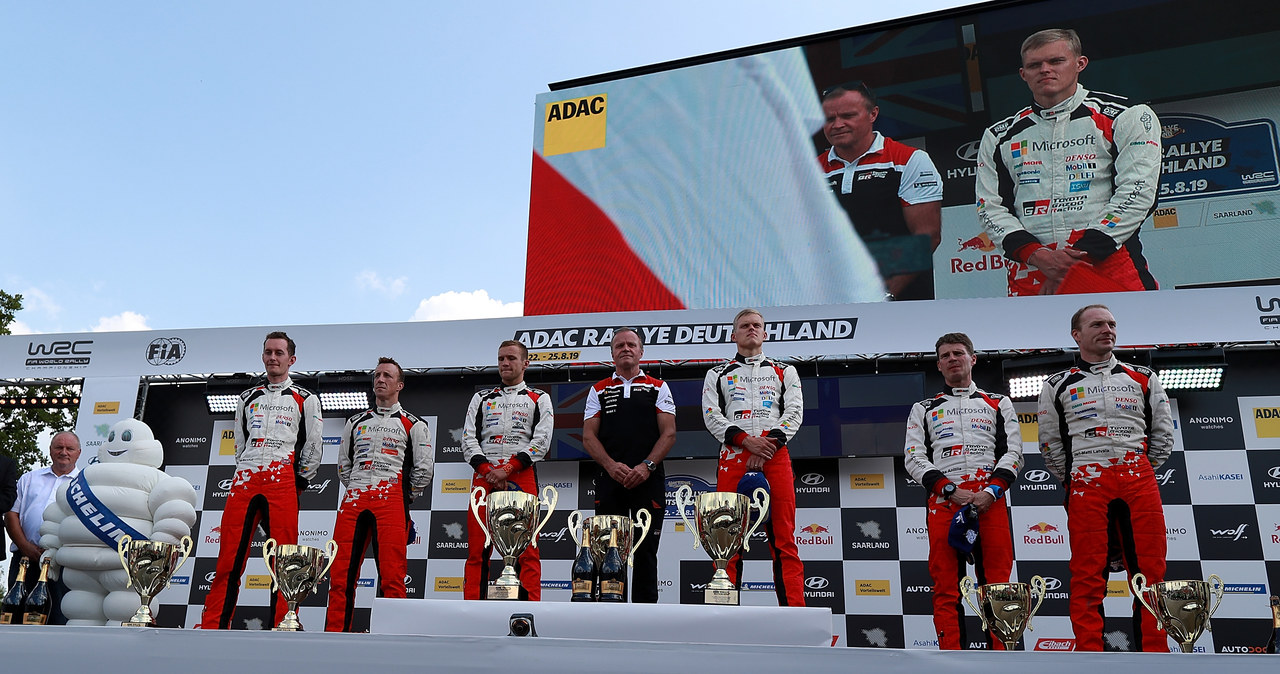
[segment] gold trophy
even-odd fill
[[[686,527],[695,534],[694,548],[702,544],[715,563],[715,571],[704,592],[704,604],[739,605],[739,592],[729,578],[726,570],[729,560],[739,553],[739,549],[749,551],[749,540],[762,523],[769,507],[769,494],[762,488],[757,488],[749,501],[747,496],[736,492],[705,492],[694,497],[692,489],[687,483],[676,492],[676,503]],[[751,508],[759,510],[759,517],[749,526]],[[694,507],[694,523],[687,518],[686,507]]]
[[[470,508],[485,537],[484,547],[494,546],[503,558],[504,567],[498,579],[488,588],[487,595],[488,599],[518,600],[520,584],[514,568],[518,558],[529,544],[536,548],[538,535],[549,519],[558,500],[558,493],[552,485],[544,487],[542,500],[536,495],[514,490],[504,491],[490,491],[485,499],[486,516],[482,519],[479,510],[485,490],[481,487],[475,487],[471,493]],[[547,505],[547,513],[540,523],[537,518],[540,505]]]
[[[132,586],[141,598],[141,604],[137,612],[127,621],[120,624],[127,627],[155,627],[155,620],[149,606],[153,598],[168,586],[173,575],[185,563],[193,547],[193,540],[188,536],[182,536],[181,545],[149,540],[135,540],[127,534],[118,539],[117,551],[121,562],[127,574],[127,587]]]
[[[309,594],[314,593],[334,561],[338,547],[337,541],[329,540],[324,550],[308,546],[291,544],[278,544],[274,538],[270,538],[263,544],[263,557],[272,581],[271,592],[279,590],[288,604],[288,611],[273,631],[302,631],[303,627],[297,617],[297,604]]]
[[[609,546],[611,531],[616,529],[618,533],[617,545],[623,558],[627,560],[628,566],[633,566],[635,550],[647,536],[652,524],[652,517],[648,510],[641,509],[637,514],[634,522],[630,517],[614,515],[597,515],[586,518],[584,522],[579,510],[571,511],[568,520],[569,531],[576,545],[581,548],[582,540],[578,532],[582,528],[582,535],[589,536],[591,554],[597,567],[601,564]],[[634,529],[638,527],[641,531],[639,538],[633,542]]]
[[[1191,580],[1162,581],[1148,586],[1144,574],[1138,573],[1131,578],[1131,587],[1135,596],[1155,618],[1159,628],[1164,630],[1178,642],[1183,653],[1191,653],[1195,641],[1207,630],[1212,631],[1210,618],[1220,605],[1224,595],[1224,583],[1218,575],[1210,574],[1209,581]],[[1217,600],[1212,609],[1208,608],[1211,589]]]
[[[966,575],[960,582],[959,590],[966,602],[981,619],[983,631],[994,631],[1007,650],[1014,651],[1024,631],[1033,629],[1030,622],[1042,603],[1047,589],[1045,580],[1040,576],[1033,576],[1029,584],[1017,582],[995,583],[977,586],[978,606],[973,603],[971,596],[977,582],[973,578]],[[1032,596],[1038,596],[1034,606],[1030,607]]]

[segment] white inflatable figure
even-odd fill
[[[77,479],[59,489],[55,501],[45,510],[39,545],[47,550],[43,557],[51,557],[69,590],[63,598],[62,609],[70,625],[118,624],[130,618],[140,606],[140,595],[127,586],[128,578],[118,556],[116,543],[122,535],[176,544],[189,534],[196,520],[196,491],[186,479],[169,476],[159,469],[164,460],[162,447],[146,424],[130,418],[113,425],[98,452],[96,462],[85,467]]]

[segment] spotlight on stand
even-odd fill
[[[234,414],[240,393],[254,385],[259,379],[244,373],[238,373],[229,375],[215,375],[205,382],[205,394],[207,407],[209,414]]]
[[[1033,400],[1038,397],[1043,383],[1050,375],[1070,367],[1074,360],[1073,355],[1064,353],[1044,356],[1037,356],[1007,359],[1001,362],[1003,376],[1008,383],[1009,397],[1014,400]]]
[[[352,412],[369,409],[372,405],[371,374],[362,370],[322,374],[318,380],[318,388],[322,409],[327,412],[346,411]]]
[[[1220,390],[1226,363],[1224,350],[1218,346],[1209,348],[1159,349],[1151,355],[1152,366],[1166,390]]]

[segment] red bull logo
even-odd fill
[[[799,528],[797,532],[796,539],[797,545],[834,545],[834,536],[827,527],[814,523],[812,523],[804,527]]]
[[[1024,534],[1024,543],[1041,545],[1060,544],[1065,544],[1065,535],[1060,532],[1059,528],[1054,525],[1042,521],[1031,525],[1027,529],[1027,533]]]
[[[966,250],[974,250],[982,252],[990,252],[995,249],[995,245],[990,239],[987,233],[983,233],[968,240],[958,239],[958,252],[962,252]]]

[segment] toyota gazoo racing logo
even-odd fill
[[[803,475],[801,478],[801,482],[806,485],[813,486],[820,485],[825,481],[825,477],[820,473],[812,472]]]
[[[1038,483],[1042,483],[1050,480],[1051,475],[1047,470],[1036,469],[1023,472],[1023,479],[1028,482]]]
[[[806,588],[814,590],[819,590],[828,587],[830,583],[825,577],[814,576],[806,578],[805,583]]]

